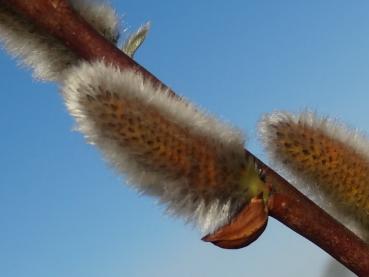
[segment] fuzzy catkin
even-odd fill
[[[107,1],[103,0],[71,0],[70,3],[75,10],[92,26],[103,36],[108,40],[114,44],[117,44],[120,34],[120,21],[119,17],[114,9],[109,5]]]
[[[64,70],[72,65],[78,63],[79,59],[73,52],[63,45],[60,41],[41,30],[32,23],[25,19],[20,15],[3,4],[0,4],[0,40],[8,51],[25,65],[32,69],[34,77],[41,80],[56,81],[62,81]],[[119,37],[119,20],[114,10],[102,1],[90,0],[72,0],[70,2],[74,9],[103,36],[110,41],[115,44]]]
[[[313,193],[318,193],[320,198],[320,204],[334,215],[345,223],[353,219],[355,226],[349,226],[364,239],[368,239],[369,227],[369,141],[357,132],[350,130],[334,120],[319,117],[309,111],[299,115],[295,115],[284,112],[277,112],[265,116],[260,123],[260,135],[273,160],[297,180],[296,184],[308,185]]]
[[[238,130],[220,122],[183,99],[173,97],[168,91],[158,88],[139,74],[128,70],[124,71],[101,62],[84,63],[70,70],[64,83],[63,92],[69,112],[76,118],[78,128],[87,138],[89,142],[96,145],[103,153],[106,159],[120,172],[125,174],[133,186],[143,193],[158,197],[162,203],[166,204],[170,213],[182,216],[199,226],[204,232],[213,231],[227,221],[247,199],[248,187],[240,184],[242,174],[256,172],[254,165],[245,155],[243,150],[244,138]]]

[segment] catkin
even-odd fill
[[[368,234],[369,226],[369,143],[365,137],[335,121],[327,118],[320,118],[313,113],[307,112],[297,115],[279,112],[264,117],[260,125],[260,133],[263,141],[273,160],[286,170],[297,179],[295,183],[302,183],[310,187],[311,191],[319,194],[321,205],[334,213],[345,221],[349,218],[355,220],[360,227],[359,233],[365,238]]]
[[[49,34],[46,33],[31,22],[24,18],[19,14],[3,4],[0,4],[0,40],[6,49],[24,65],[32,69],[34,77],[41,80],[50,81],[62,81],[65,70],[71,66],[77,64],[80,59],[60,41]],[[119,37],[119,19],[115,12],[112,8],[102,1],[76,0],[69,1],[74,9],[103,36],[110,41],[115,44]]]
[[[256,193],[245,182],[258,179],[258,173],[252,160],[246,157],[243,149],[244,139],[238,130],[215,119],[183,99],[174,97],[167,91],[156,87],[148,80],[144,80],[140,74],[130,71],[123,71],[113,66],[106,65],[102,62],[84,63],[70,71],[64,83],[63,93],[70,113],[76,118],[79,130],[86,136],[89,142],[98,146],[102,151],[106,159],[120,172],[126,175],[132,185],[143,193],[156,196],[167,205],[170,212],[184,217],[188,220],[194,222],[204,231],[211,231],[228,221],[231,216]]]

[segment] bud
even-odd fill
[[[122,51],[127,55],[133,58],[134,55],[137,50],[142,44],[146,38],[147,35],[150,29],[150,22],[147,22],[138,29],[137,31],[130,35],[122,47]]]
[[[351,130],[334,120],[317,116],[313,113],[307,112],[297,115],[281,112],[277,112],[264,116],[259,127],[260,135],[273,161],[291,176],[294,184],[309,188],[310,193],[314,194],[320,205],[331,213],[342,222],[350,225],[349,221],[353,220],[356,226],[348,226],[364,238],[368,235],[369,225],[369,143],[367,139],[356,131]]]
[[[76,119],[79,129],[86,137],[89,142],[96,145],[103,153],[106,159],[121,173],[125,174],[132,185],[142,193],[155,196],[166,204],[170,213],[179,215],[196,224],[205,232],[211,232],[228,222],[239,209],[253,197],[260,194],[264,188],[252,159],[244,155],[244,139],[239,130],[222,123],[185,100],[174,96],[167,90],[155,87],[150,80],[145,80],[139,73],[127,70],[123,71],[111,65],[106,65],[102,62],[91,63],[84,63],[70,70],[64,83],[63,92],[68,109]]]

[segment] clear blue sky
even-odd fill
[[[19,68],[9,56],[0,51],[0,124],[1,128],[0,151],[0,277],[82,277],[136,277],[271,276],[325,276],[331,260],[324,252],[279,223],[271,219],[266,231],[259,240],[249,247],[238,251],[226,251],[201,242],[199,232],[184,224],[181,220],[167,217],[153,199],[141,196],[125,185],[124,180],[105,165],[96,149],[86,144],[80,134],[72,131],[73,121],[67,113],[56,84],[34,82],[27,70]],[[308,107],[340,119],[364,131],[368,132],[369,74],[369,1],[240,1],[148,1],[115,1],[111,1],[129,27],[135,28],[148,19],[152,21],[152,30],[146,42],[136,57],[138,61],[176,91],[221,117],[230,121],[244,130],[249,137],[248,148],[265,160],[256,138],[255,125],[263,113],[281,109],[297,111]]]

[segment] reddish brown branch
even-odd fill
[[[268,203],[269,215],[273,217],[317,245],[339,261],[360,276],[369,276],[369,246],[361,240],[353,233],[331,217],[331,216],[321,209],[297,190],[283,178],[259,160],[257,160],[260,167],[265,171],[266,181],[272,187],[273,191]]]
[[[131,69],[140,72],[145,78],[150,79],[159,87],[165,85],[152,74],[125,54],[119,49],[112,44],[103,37],[72,9],[67,0],[37,0],[33,1],[15,0],[0,0],[1,5],[7,5],[24,16],[33,23],[57,38],[80,57],[90,61],[99,59],[103,59],[108,63],[114,64],[123,69]]]
[[[369,246],[359,239],[351,232],[323,211],[257,158],[256,160],[260,167],[264,170],[267,182],[272,188],[273,192],[268,204],[270,215],[316,244],[354,272],[360,276],[369,276]],[[32,22],[56,37],[80,57],[87,60],[103,59],[108,62],[116,65],[123,69],[132,69],[138,71],[159,86],[167,87],[153,75],[131,59],[109,42],[102,37],[71,9],[66,0],[34,0],[30,1],[20,0],[0,0],[0,5],[8,5],[13,9],[21,13]]]
[[[332,218],[322,210],[316,208],[314,204],[301,199],[297,199],[285,194],[279,193],[275,193],[270,199],[268,207],[270,215],[313,242],[332,256],[345,265],[351,270],[360,276],[369,276],[369,253],[368,246],[351,232],[332,220]]]

